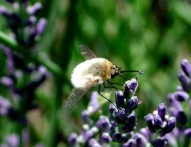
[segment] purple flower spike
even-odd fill
[[[183,59],[182,61],[181,59],[181,67],[185,74],[189,77],[191,77],[191,64],[189,64],[187,59]]]
[[[184,133],[185,135],[191,139],[191,128],[187,129],[184,131]]]
[[[101,138],[101,142],[106,143],[110,143],[111,142],[111,138],[109,134],[109,133],[104,132],[103,134],[102,132]]]
[[[42,8],[42,4],[39,2],[35,3],[33,6],[27,7],[27,12],[31,15],[36,15]]]
[[[124,105],[124,100],[125,102],[124,98],[123,93],[122,91],[116,91],[115,93],[116,103],[117,107],[123,107]]]
[[[167,111],[167,107],[165,103],[161,103],[158,107],[158,114],[162,119],[163,121],[164,119]]]
[[[181,101],[179,102],[185,101],[189,99],[189,95],[184,91],[177,91],[176,93],[175,91],[175,96],[176,100]]]
[[[76,133],[72,133],[69,138],[69,143],[71,146],[75,146],[77,142],[77,134]]]
[[[37,30],[37,34],[40,35],[42,34],[47,24],[47,20],[43,18],[41,18],[38,23],[36,28]]]

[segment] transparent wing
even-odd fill
[[[77,88],[73,88],[73,89],[66,102],[65,108],[66,107],[68,109],[72,109],[78,102],[83,96],[91,87],[95,85],[96,81],[91,82],[87,87],[86,87],[82,89]]]
[[[82,55],[86,60],[94,58],[96,58],[96,56],[92,50],[88,47],[85,45],[81,45],[79,46],[80,50],[80,51]]]

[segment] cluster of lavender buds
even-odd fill
[[[41,3],[36,3],[32,6],[29,5],[29,1],[25,0],[21,0],[21,3],[14,0],[7,0],[9,6],[10,5],[9,9],[4,6],[0,6],[0,13],[6,21],[9,29],[10,35],[9,33],[10,38],[14,38],[17,43],[19,49],[15,51],[11,46],[5,46],[8,44],[0,44],[0,50],[3,54],[4,65],[2,64],[6,70],[2,71],[0,78],[0,87],[2,92],[0,98],[0,116],[7,118],[13,122],[15,122],[22,127],[14,134],[18,133],[18,137],[13,136],[5,138],[3,146],[18,146],[16,145],[9,145],[13,139],[13,144],[18,144],[19,147],[23,141],[22,134],[23,130],[27,129],[27,123],[28,125],[27,116],[27,112],[32,109],[36,108],[38,106],[34,99],[36,99],[35,90],[48,78],[50,74],[45,67],[36,62],[27,58],[32,56],[31,54],[34,50],[38,41],[44,30],[47,22],[44,18],[37,17],[42,7]],[[20,48],[24,49],[26,51],[25,54],[19,50]]]
[[[158,106],[158,109],[156,110],[151,114],[149,114],[146,116],[145,117],[147,125],[147,128],[142,129],[141,131],[145,136],[147,139],[153,146],[158,147],[162,147],[168,144],[168,139],[165,135],[171,132],[174,128],[176,124],[176,118],[172,116],[172,117],[169,116],[167,112],[167,108],[166,104],[162,103]]]
[[[72,133],[69,138],[69,145],[73,147],[77,147],[81,145],[87,145],[93,147],[111,146],[136,147],[152,146],[157,147],[165,147],[169,142],[169,138],[167,135],[174,129],[176,122],[176,117],[170,117],[167,112],[167,108],[166,104],[162,103],[159,105],[157,110],[152,113],[154,114],[149,114],[145,116],[147,127],[137,130],[138,122],[135,111],[137,107],[141,102],[135,95],[138,85],[137,79],[133,78],[133,79],[126,81],[124,85],[124,91],[115,91],[115,104],[110,104],[109,109],[109,116],[101,115],[100,105],[98,99],[96,98],[98,94],[93,92],[91,99],[88,109],[83,111],[82,114],[83,125],[81,134],[77,135],[76,133]],[[100,115],[96,115],[97,112]],[[97,116],[97,118],[94,117]]]
[[[101,147],[111,142],[111,138],[109,134],[110,124],[108,117],[103,115],[99,115],[96,119],[98,121],[94,121],[94,119],[90,118],[94,116],[92,115],[99,111],[100,105],[99,101],[98,100],[99,97],[97,92],[93,92],[91,98],[90,103],[87,109],[82,112],[82,116],[83,124],[82,128],[81,135],[78,136],[76,133],[72,133],[69,138],[69,145],[73,147],[77,147],[81,145],[92,147]]]
[[[182,59],[180,65],[181,63],[181,69],[178,74],[178,77],[180,81],[181,84],[182,85],[177,87],[177,91],[174,92],[169,94],[167,98],[168,98],[170,107],[169,108],[170,113],[175,117],[176,117],[177,123],[176,127],[172,133],[172,138],[173,136],[176,141],[176,144],[178,144],[182,146],[188,146],[190,145],[191,135],[191,101],[190,97],[191,91],[191,64],[186,60],[188,59]]]
[[[10,10],[3,6],[0,6],[0,15],[1,13],[4,17],[6,21],[8,26],[12,32],[11,36],[15,38],[19,44],[20,45],[28,48],[32,48],[35,46],[36,40],[37,42],[39,38],[43,32],[47,23],[46,19],[42,18],[39,19],[37,16],[42,8],[42,6],[40,2],[38,2],[31,6],[29,5],[27,0],[22,0],[21,2],[17,2],[14,0],[8,0],[6,1],[12,5],[12,10]]]
[[[110,109],[109,107],[110,113],[110,120],[111,124],[110,135],[112,136],[112,140],[119,143],[125,143],[130,139],[132,135],[131,135],[134,130],[136,126],[137,122],[136,116],[134,111],[140,103],[141,101],[138,100],[137,96],[134,96],[135,93],[138,86],[138,83],[136,79],[132,79],[132,80],[127,81],[124,86],[125,91],[116,91],[115,95],[116,101],[116,106],[110,105]]]

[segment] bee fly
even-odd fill
[[[95,54],[86,46],[84,45],[80,45],[79,47],[82,55],[85,59],[85,61],[77,65],[74,69],[71,76],[71,82],[74,87],[68,98],[66,102],[66,108],[72,109],[88,90],[92,87],[96,85],[100,85],[99,86],[98,94],[105,98],[106,99],[113,104],[112,101],[103,96],[100,92],[100,87],[102,83],[105,88],[105,83],[106,81],[113,86],[108,88],[113,88],[117,89],[109,82],[109,80],[121,75],[125,72],[137,72],[141,74],[143,74],[143,72],[139,71],[122,71],[121,68],[104,58],[97,58]]]

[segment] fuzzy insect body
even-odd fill
[[[74,70],[73,71],[71,78],[71,81],[74,87],[77,88],[82,89],[93,83],[95,84],[93,85],[101,84],[105,81],[111,78],[111,71],[112,63],[106,59],[102,58],[92,58],[94,59],[87,60],[83,62],[76,66]]]

